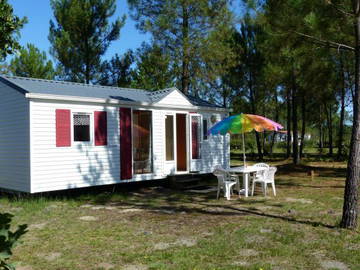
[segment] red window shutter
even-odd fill
[[[94,117],[95,137],[95,144],[96,146],[100,146],[107,145],[107,112],[103,111],[95,111],[94,113]]]
[[[194,117],[192,121],[192,159],[198,159],[199,157],[199,142],[198,138],[199,138],[198,134],[199,126],[199,122],[195,120],[196,118]]]
[[[121,179],[132,179],[132,143],[131,120],[131,108],[120,108],[120,155],[121,175]]]
[[[71,127],[70,110],[58,109],[56,111],[56,146],[59,147],[67,147],[71,146]]]

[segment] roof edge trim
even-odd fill
[[[22,94],[25,95],[29,93],[28,91],[16,84],[6,79],[4,76],[0,75],[0,82],[2,82],[7,85],[11,87]]]
[[[169,88],[167,88],[159,90],[157,91],[162,91],[170,89],[169,90],[169,92],[168,92],[159,100],[154,103],[155,104],[159,103],[161,101],[170,94],[175,91],[176,91],[182,95],[190,104],[192,104],[188,97],[183,93],[176,87],[171,87]]]
[[[200,106],[181,106],[151,103],[145,102],[141,102],[121,101],[116,99],[106,98],[108,99],[100,98],[89,98],[72,96],[58,95],[45,94],[29,93],[25,93],[25,97],[29,99],[48,100],[64,101],[77,102],[96,103],[114,105],[136,106],[140,106],[156,108],[161,108],[168,109],[170,108],[184,110],[191,110],[208,111],[229,112],[229,109]]]

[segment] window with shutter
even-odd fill
[[[77,114],[73,114],[73,130],[74,142],[90,142],[90,116],[89,114],[81,113],[75,113]]]

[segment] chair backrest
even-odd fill
[[[218,183],[219,185],[223,185],[225,182],[226,177],[224,173],[217,170],[216,170],[212,173],[217,177]]]
[[[268,164],[264,163],[257,163],[252,166],[254,167],[259,167],[269,169],[270,166]]]
[[[228,172],[223,169],[220,165],[216,165],[214,170],[213,173],[217,178],[219,182],[220,183],[221,183],[225,182],[228,178]]]
[[[277,168],[275,167],[268,167],[270,168],[266,171],[266,175],[265,176],[268,181],[274,181],[276,170],[277,172]]]
[[[269,168],[269,165],[265,163],[257,163],[252,166],[254,167],[261,168],[261,170],[260,170],[255,173],[255,177],[257,178],[261,178],[263,179],[267,177],[267,172]]]

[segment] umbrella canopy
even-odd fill
[[[265,130],[272,131],[277,131],[283,128],[282,125],[262,116],[249,114],[237,114],[239,115],[234,115],[226,118],[215,125],[208,131],[208,134],[216,135],[218,134],[225,135],[226,133],[237,134],[249,132],[256,130],[257,132],[261,132]]]
[[[261,132],[265,130],[272,131],[277,131],[283,128],[282,125],[262,116],[249,114],[239,114],[228,117],[214,125],[208,132],[208,135],[215,135],[219,134],[224,135],[228,133],[233,134],[242,134],[243,146],[243,155],[244,165],[246,168],[245,142],[244,144],[244,133],[249,132],[256,130],[257,132]]]

